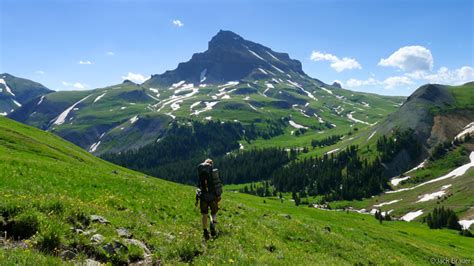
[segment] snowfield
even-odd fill
[[[353,117],[353,114],[356,112],[354,111],[353,111],[349,113],[348,112],[347,116],[350,120],[356,122],[356,123],[360,123],[372,126],[373,124],[357,119]]]
[[[394,186],[398,186],[399,183],[412,177],[408,176],[405,176],[407,177],[403,177],[399,178],[395,177],[391,179],[391,184]]]
[[[317,101],[317,99],[313,94],[306,90],[302,88],[300,84],[297,83],[290,80],[288,80],[286,81],[290,83],[290,85],[291,85],[298,88],[303,91],[303,92],[307,94],[308,97],[312,99]]]
[[[100,100],[100,99],[106,95],[106,92],[100,95],[94,99],[93,103],[95,103]]]
[[[268,75],[268,71],[267,73],[264,69],[261,68],[258,68],[259,71],[266,75]]]
[[[37,106],[39,106],[43,101],[45,97],[46,96],[41,96],[40,100],[38,101]]]
[[[12,99],[12,102],[19,107],[23,106],[18,102],[16,100]]]
[[[415,219],[417,217],[423,214],[423,211],[421,210],[417,210],[419,211],[410,212],[401,217],[401,220],[407,221],[411,221]]]
[[[62,125],[65,121],[65,120],[69,114],[75,107],[75,106],[79,104],[91,96],[89,95],[87,96],[75,103],[60,114],[53,123],[55,125]]]
[[[206,106],[203,109],[194,111],[191,115],[197,115],[199,114],[213,109],[214,106],[218,103],[220,102],[218,101],[214,101],[212,102],[204,102]]]
[[[130,119],[131,124],[133,124],[139,120],[138,115],[135,116]]]
[[[326,88],[322,87],[319,88],[321,89],[332,95],[333,95],[333,92],[330,90]]]
[[[406,172],[405,171],[405,175],[407,173],[409,173],[416,170],[424,167],[426,163],[426,160],[424,161],[417,166],[410,170]]]
[[[467,135],[473,133],[474,133],[474,122],[472,122],[470,123],[464,127],[463,131],[462,131],[454,138],[457,139],[462,139]]]
[[[381,207],[386,205],[390,205],[400,201],[403,199],[396,199],[398,200],[393,200],[388,202],[384,202],[376,205],[373,206],[375,207]]]
[[[198,102],[193,103],[190,107],[191,110],[195,107],[199,105],[201,102],[202,101],[198,101]]]
[[[297,129],[308,129],[308,127],[298,124],[292,120],[289,120],[289,124],[293,127]]]
[[[368,141],[375,135],[377,131],[375,131],[367,138],[367,142]]]
[[[253,54],[253,55],[261,60],[266,61],[265,59],[260,56],[255,52],[251,50],[248,48],[247,48],[250,53]]]
[[[268,51],[265,50],[265,52],[269,55],[274,59],[281,62],[278,58]]]
[[[98,141],[98,142],[91,145],[89,149],[89,152],[95,152],[100,144],[101,142],[102,141]]]
[[[170,106],[173,111],[176,111],[180,109],[180,103],[184,102],[182,101],[184,100],[180,100],[173,102]]]
[[[0,84],[3,84],[7,93],[11,94],[12,96],[16,96],[15,95],[8,86],[5,80],[4,79],[0,79]]]
[[[424,202],[432,200],[437,199],[445,194],[446,194],[446,192],[445,190],[450,187],[451,187],[451,184],[443,186],[442,186],[440,191],[434,192],[433,193],[425,194],[421,196],[419,196],[420,200],[417,201],[417,203],[422,202]]]
[[[340,150],[340,148],[335,148],[337,149],[334,149],[325,153],[327,155],[331,154]]]
[[[412,190],[419,187],[423,186],[427,184],[433,183],[450,178],[455,178],[463,175],[472,167],[474,167],[474,151],[470,153],[469,159],[470,157],[470,162],[455,169],[445,175],[425,182],[412,187],[406,188],[401,189],[393,191],[387,191],[388,194],[401,192],[403,191]]]
[[[460,220],[459,223],[463,228],[463,229],[467,230],[472,226],[470,225],[474,224],[474,219],[470,219],[472,220]]]

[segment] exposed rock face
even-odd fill
[[[230,31],[226,31],[220,30],[217,35],[212,38],[208,45],[208,50],[202,53],[195,53],[188,62],[180,63],[175,70],[167,71],[160,75],[152,75],[151,79],[145,82],[145,86],[168,86],[183,80],[187,82],[196,84],[203,83],[213,84],[242,79],[251,75],[270,75],[269,72],[282,73],[293,72],[305,75],[302,69],[301,61],[291,59],[288,54],[275,52],[269,48],[259,44],[246,40],[240,36]]]

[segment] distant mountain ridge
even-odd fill
[[[30,80],[17,77],[7,73],[2,73],[4,74],[0,74],[0,115],[5,116],[17,109],[27,102],[39,96],[47,94],[53,92],[53,91],[47,88],[41,84]]]
[[[13,119],[54,133],[97,155],[122,152],[138,148],[157,141],[166,136],[171,123],[187,124],[191,121],[206,121],[210,120],[237,123],[253,128],[254,133],[258,131],[273,146],[273,137],[279,136],[289,139],[276,146],[290,147],[302,145],[299,135],[306,139],[328,137],[334,134],[346,133],[372,126],[397,109],[405,98],[379,95],[352,91],[341,88],[340,84],[329,85],[305,74],[299,61],[290,58],[288,54],[276,52],[265,46],[249,41],[230,31],[220,31],[211,39],[207,52],[194,54],[188,62],[180,63],[176,69],[152,77],[141,85],[128,80],[116,85],[85,91],[60,91],[33,98],[8,116]]]

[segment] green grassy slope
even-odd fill
[[[220,236],[215,240],[204,243],[201,234],[199,212],[194,207],[194,188],[148,177],[143,174],[124,169],[101,160],[51,134],[17,123],[5,118],[0,118],[0,209],[2,223],[17,226],[27,226],[20,221],[37,221],[33,236],[18,243],[11,240],[7,248],[0,246],[0,264],[25,264],[32,261],[42,264],[63,264],[59,257],[67,249],[77,254],[77,260],[93,258],[111,262],[118,262],[140,257],[143,253],[138,247],[127,244],[116,232],[116,228],[127,228],[134,238],[144,242],[151,251],[154,260],[170,264],[194,261],[197,265],[230,263],[247,264],[311,264],[315,262],[330,264],[378,263],[383,264],[429,264],[429,259],[434,257],[473,258],[474,242],[468,238],[458,236],[457,232],[449,230],[430,230],[424,225],[416,223],[394,222],[379,224],[373,217],[361,214],[319,210],[307,207],[296,207],[289,201],[280,202],[276,199],[264,199],[238,193],[226,192],[223,196],[219,224]],[[128,246],[121,254],[108,257],[102,247],[115,240]],[[102,234],[105,238],[103,244],[93,244],[89,235],[74,232],[71,228]],[[111,223],[103,224],[88,221],[89,215],[101,215]]]

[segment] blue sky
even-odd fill
[[[89,89],[120,83],[125,76],[139,81],[143,78],[175,68],[178,63],[189,60],[192,54],[206,50],[208,41],[221,29],[232,30],[245,38],[265,45],[276,51],[289,53],[291,57],[300,60],[306,73],[327,83],[339,80],[348,89],[391,95],[408,95],[421,84],[430,82],[434,83],[457,84],[474,80],[473,45],[473,1],[400,1],[367,0],[351,1],[101,1],[46,1],[0,0],[0,71],[35,80],[54,90]]]

